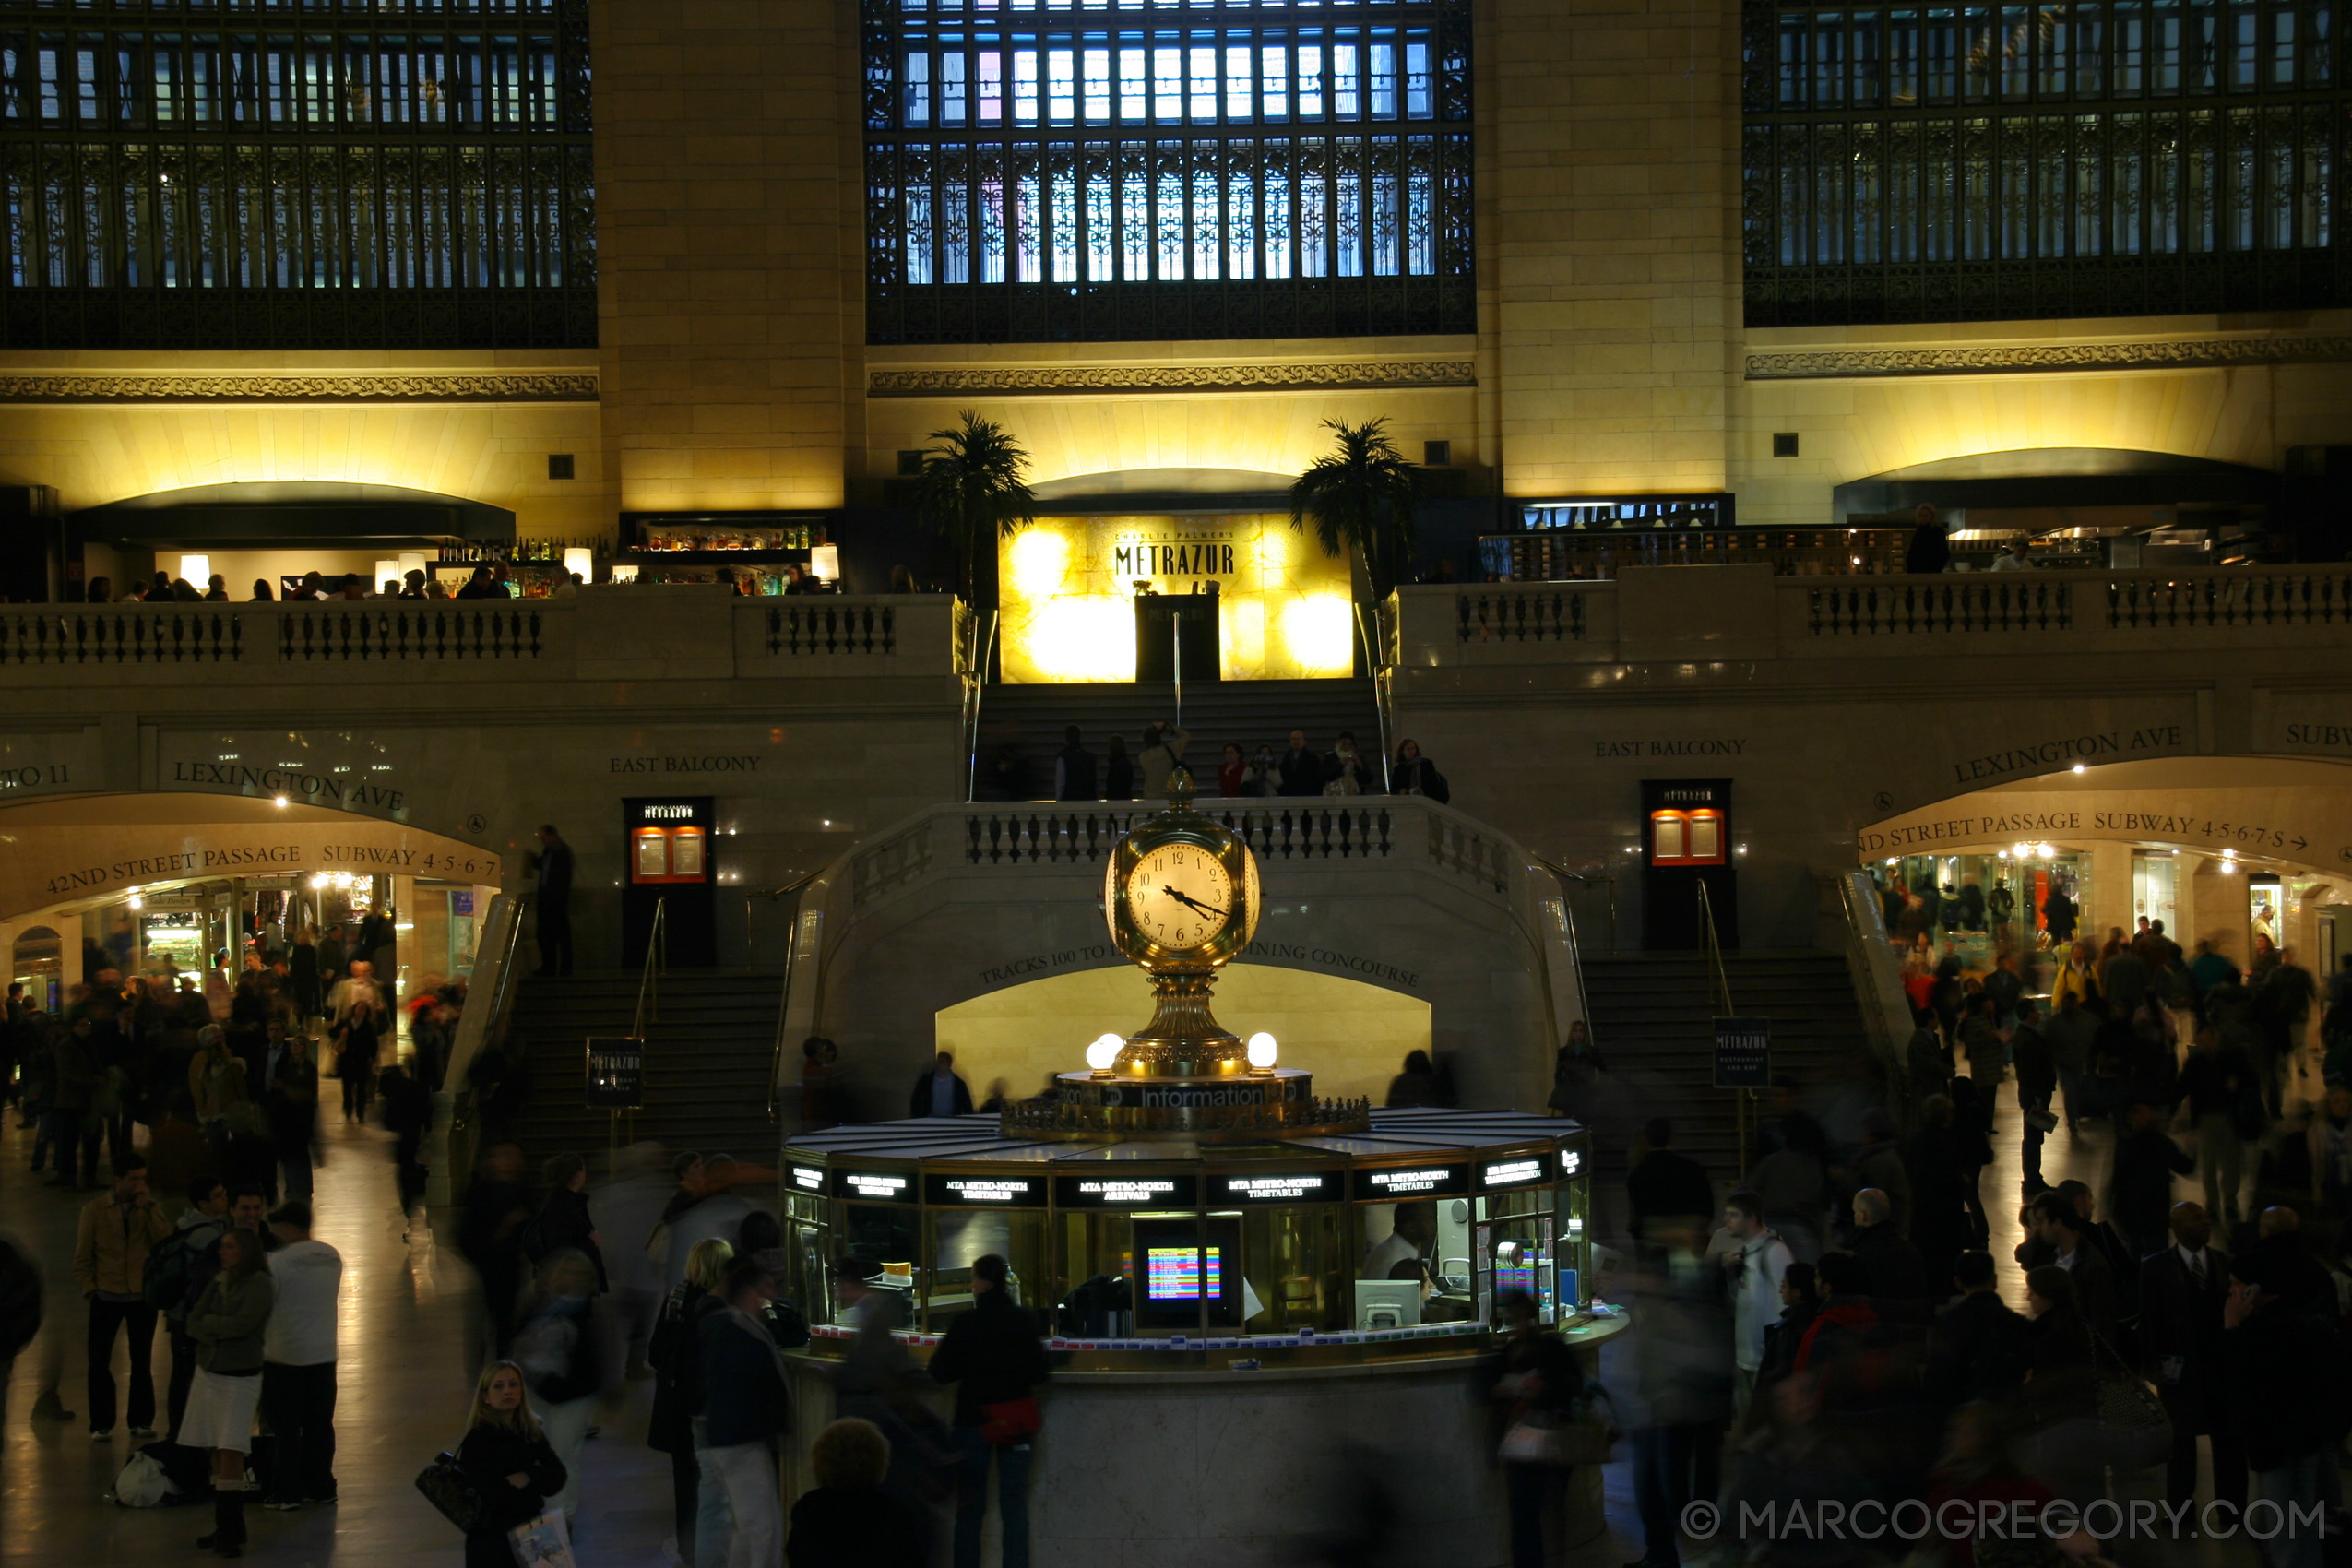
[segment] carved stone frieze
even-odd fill
[[[880,370],[871,373],[870,394],[875,397],[933,397],[1280,390],[1327,390],[1470,386],[1476,384],[1474,365],[1469,360],[1229,364],[1111,366],[1081,365]]]
[[[1751,380],[1966,375],[2192,368],[2352,361],[2352,336],[2305,336],[2287,338],[2186,339],[2056,345],[1995,346],[1935,349],[1847,349],[1752,353],[1746,357],[1745,378]]]
[[[407,402],[594,401],[598,397],[598,379],[594,373],[435,373],[388,374],[303,374],[265,373],[244,374],[0,374],[0,403],[53,403],[396,401]]]

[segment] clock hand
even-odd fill
[[[1197,912],[1206,915],[1222,918],[1229,914],[1228,910],[1208,905],[1171,887],[1163,886],[1162,891]]]

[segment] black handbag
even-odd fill
[[[460,1469],[454,1453],[443,1452],[417,1476],[416,1488],[445,1515],[465,1534],[473,1534],[488,1514],[488,1504],[480,1492]]]

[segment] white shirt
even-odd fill
[[[1372,1249],[1366,1256],[1360,1277],[1377,1280],[1387,1279],[1396,1265],[1402,1262],[1420,1260],[1420,1248],[1409,1239],[1392,1231],[1390,1236]]]
[[[1761,1366],[1766,1327],[1780,1320],[1784,1306],[1780,1295],[1782,1282],[1793,1255],[1776,1231],[1767,1229],[1742,1243],[1737,1257],[1738,1276],[1733,1285],[1735,1317],[1735,1360],[1741,1372],[1756,1372]]]
[[[265,1332],[264,1360],[283,1365],[305,1367],[337,1360],[338,1301],[343,1266],[339,1252],[322,1241],[305,1241],[292,1243],[267,1256],[275,1295]]]

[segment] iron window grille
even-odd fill
[[[1338,0],[1284,5],[1220,0],[863,0],[870,342],[901,343],[1247,338],[1471,331],[1475,319],[1471,247],[1468,10],[1467,0]]]
[[[0,344],[9,348],[359,349],[595,346],[597,330],[587,0],[115,0],[115,4],[0,3]]]
[[[2348,96],[2332,0],[2099,0],[2037,6],[1799,6],[1748,0],[1743,6],[1743,244],[1745,318],[1750,327],[2317,308],[2352,299],[2337,244]]]

